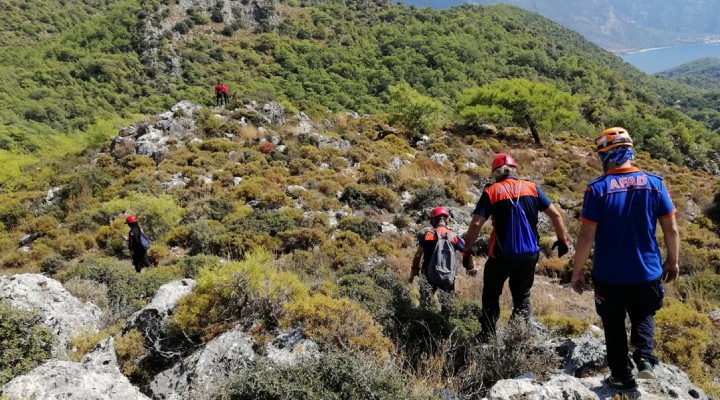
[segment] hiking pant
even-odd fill
[[[426,277],[422,276],[419,283],[420,299],[420,304],[422,308],[428,309],[432,307],[433,300],[433,296],[439,289],[438,298],[441,307],[441,311],[448,310],[455,296],[455,287],[454,283],[448,287],[440,287],[430,284]]]
[[[223,93],[216,93],[216,107],[223,104]]]
[[[509,279],[509,285],[513,301],[512,317],[520,316],[529,319],[532,314],[530,303],[530,291],[533,285],[535,269],[538,259],[537,255],[531,259],[521,260],[514,260],[491,258],[486,261],[483,277],[482,312],[480,320],[482,328],[482,334],[485,338],[495,334],[497,321],[500,314],[500,306],[499,301],[505,281]]]
[[[654,323],[655,312],[662,306],[664,295],[664,290],[659,280],[639,284],[625,285],[613,285],[597,281],[593,278],[597,314],[601,317],[605,333],[607,357],[609,367],[613,376],[620,379],[632,376],[632,364],[628,356],[629,351],[625,326],[626,314],[630,316],[631,328],[630,342],[634,348],[633,358],[637,364],[641,358],[647,359],[655,366],[659,360],[653,355]]]
[[[228,93],[223,93],[223,100],[225,105],[229,104],[228,103]]]
[[[140,272],[143,267],[147,268],[153,265],[148,256],[146,251],[135,251],[132,255],[132,262],[135,268],[136,272]]]

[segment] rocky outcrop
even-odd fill
[[[551,342],[547,345],[554,346],[563,360],[562,368],[546,379],[540,380],[530,374],[517,378],[498,381],[487,394],[486,400],[524,399],[543,400],[570,399],[588,399],[611,400],[618,392],[604,382],[608,374],[605,353],[605,343],[599,328],[595,327],[579,338],[560,340],[559,345]],[[708,399],[707,395],[700,389],[693,385],[687,375],[677,367],[661,363],[655,369],[656,380],[638,379],[639,387],[632,395],[645,400],[678,399],[684,400],[699,399]]]
[[[150,385],[150,389],[155,399],[176,400],[195,398],[211,391],[216,384],[238,373],[247,368],[260,357],[253,350],[254,343],[252,337],[239,326],[219,336],[210,342],[202,349],[157,376]],[[318,349],[315,343],[303,337],[298,330],[279,336],[265,347],[264,352],[268,359],[279,365],[291,365],[301,361],[307,357],[315,357],[318,353]]]
[[[53,331],[57,339],[57,343],[53,353],[57,356],[63,354],[71,337],[82,331],[97,330],[100,323],[101,311],[98,307],[91,303],[84,303],[73,296],[57,281],[39,274],[22,274],[0,279],[0,299],[7,301],[12,307],[35,312],[40,315],[42,323]]]
[[[120,371],[118,367],[113,338],[111,337],[99,343],[92,352],[87,354],[79,363],[55,360],[47,362],[37,367],[27,374],[13,379],[3,387],[2,394],[10,400],[43,399],[52,399],[137,400],[150,399],[138,391]]]
[[[170,282],[160,287],[153,299],[147,306],[130,316],[124,329],[125,332],[136,329],[142,333],[147,347],[157,355],[166,358],[173,358],[190,348],[193,344],[185,340],[180,340],[176,337],[168,337],[167,323],[180,299],[190,294],[197,281],[190,279],[184,279],[177,281]]]
[[[110,153],[114,158],[119,159],[134,153],[153,158],[157,160],[170,149],[170,143],[176,143],[181,146],[183,142],[188,142],[194,138],[195,122],[193,118],[194,113],[202,107],[187,100],[183,100],[172,107],[170,111],[157,115],[154,122],[147,120],[132,124],[127,127],[121,129],[116,137],[112,138],[110,146]]]

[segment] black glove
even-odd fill
[[[568,253],[569,250],[568,245],[564,240],[558,240],[554,242],[552,247],[551,250],[555,249],[557,246],[558,250],[558,257],[561,257]]]

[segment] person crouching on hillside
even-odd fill
[[[632,138],[623,127],[606,129],[595,141],[596,149],[603,164],[604,175],[590,182],[586,189],[580,219],[582,223],[577,242],[571,284],[576,293],[582,294],[585,281],[583,268],[594,244],[595,248],[591,272],[594,285],[596,310],[602,321],[605,333],[607,358],[611,374],[606,381],[613,387],[620,390],[633,390],[638,386],[633,376],[625,326],[626,314],[630,316],[631,328],[630,342],[634,348],[633,358],[638,369],[637,378],[654,378],[653,369],[659,360],[653,355],[654,325],[654,314],[662,306],[664,291],[661,281],[671,282],[679,275],[679,235],[675,218],[676,211],[662,177],[643,172],[631,165],[634,157]],[[658,220],[661,227],[667,252],[664,263],[655,234]]]
[[[128,247],[136,272],[140,273],[143,267],[149,267],[154,264],[150,260],[147,253],[149,246],[149,242],[142,231],[137,220],[134,216],[131,215],[126,218],[126,223],[130,228],[129,234],[126,238],[128,243]]]
[[[427,306],[433,294],[439,289],[447,295],[454,295],[455,285],[454,252],[458,251],[462,252],[465,247],[465,241],[448,228],[447,224],[450,215],[445,207],[436,207],[429,213],[432,229],[424,229],[418,233],[418,246],[412,261],[411,273],[408,280],[411,284],[421,272],[425,279],[421,280],[421,301]],[[471,257],[462,263],[472,277],[477,274]],[[440,239],[445,239],[450,247],[446,249],[440,248],[444,243],[438,243]],[[441,299],[441,305],[445,302]]]
[[[471,256],[472,245],[477,238],[484,223],[492,216],[493,229],[490,238],[490,248],[483,275],[482,314],[480,321],[482,328],[479,338],[481,342],[486,342],[495,335],[497,322],[500,314],[499,300],[505,283],[508,279],[513,301],[512,317],[520,316],[529,321],[532,315],[530,300],[531,289],[533,285],[535,269],[539,256],[538,212],[543,212],[548,215],[555,229],[557,239],[552,248],[558,247],[558,255],[561,257],[568,252],[568,240],[562,216],[541,189],[535,183],[517,178],[517,164],[509,154],[498,154],[491,163],[492,173],[495,183],[486,187],[476,206],[466,237],[467,244],[464,257]]]

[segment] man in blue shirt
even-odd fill
[[[633,365],[629,357],[625,323],[626,314],[630,316],[631,326],[630,342],[634,348],[633,358],[638,369],[637,378],[654,378],[653,367],[659,362],[653,354],[654,314],[662,305],[664,293],[661,281],[672,282],[678,275],[679,235],[675,218],[675,209],[662,178],[656,175],[646,173],[632,166],[634,153],[632,139],[624,128],[617,127],[605,130],[595,141],[598,154],[603,163],[604,175],[590,182],[587,187],[580,217],[582,224],[576,247],[572,280],[572,288],[581,295],[585,281],[583,268],[594,244],[592,275],[595,291],[596,311],[602,320],[605,332],[608,364],[611,371],[608,383],[616,389],[632,390],[638,387],[632,373]],[[658,220],[663,233],[668,256],[663,263],[655,234]]]
[[[504,284],[508,280],[513,302],[512,317],[521,317],[529,320],[532,315],[530,297],[534,279],[535,268],[539,257],[539,235],[537,229],[539,211],[545,213],[550,219],[557,235],[553,248],[558,247],[558,255],[561,257],[568,252],[568,240],[561,213],[552,204],[540,187],[533,182],[517,178],[517,163],[509,154],[498,154],[493,160],[491,166],[495,183],[487,186],[476,206],[466,237],[466,248],[462,259],[471,257],[472,246],[478,237],[482,227],[488,219],[492,219],[492,231],[490,236],[488,257],[483,274],[482,313],[480,320],[482,328],[480,341],[485,342],[495,335],[496,325],[500,315],[500,300]]]

